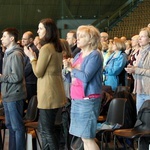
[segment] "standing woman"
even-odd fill
[[[136,102],[137,114],[144,101],[150,99],[150,64],[150,28],[148,27],[144,27],[146,28],[142,28],[139,34],[139,44],[141,47],[140,52],[139,50],[139,55],[137,56],[135,65],[128,65],[126,69],[127,73],[132,73],[134,78],[134,93],[136,93]]]
[[[84,150],[99,150],[98,146],[94,140],[96,133],[97,118],[98,118],[101,101],[102,80],[102,76],[103,60],[101,53],[97,50],[100,37],[100,33],[99,32],[95,27],[91,26],[80,26],[77,30],[77,45],[81,50],[81,52],[77,54],[72,62],[68,60],[64,61],[64,67],[71,72],[72,79],[71,88],[71,122],[69,131],[72,135],[83,138],[82,139],[84,144]]]
[[[131,39],[132,48],[132,52],[131,53],[128,60],[128,64],[133,65],[133,67],[136,63],[136,60],[138,56],[140,50],[139,39],[139,35],[134,35]],[[130,91],[132,94],[134,87],[134,79],[132,74],[128,74],[128,85],[130,85]]]
[[[24,50],[25,53],[30,59],[34,73],[37,76],[38,80],[37,87],[38,107],[40,112],[39,119],[38,124],[39,122],[39,130],[41,135],[42,141],[42,149],[45,150],[54,149],[52,150],[57,150],[59,149],[59,145],[54,132],[54,126],[56,115],[58,108],[59,108],[63,107],[66,101],[62,77],[61,71],[62,73],[62,49],[61,44],[59,38],[58,30],[53,20],[49,18],[40,21],[37,32],[41,40],[41,44],[42,46],[40,50],[39,49],[39,54],[38,61],[35,54],[29,47],[29,51],[26,47]]]
[[[127,63],[127,56],[124,52],[125,48],[125,43],[120,39],[114,39],[112,49],[114,51],[110,56],[107,61],[105,67],[104,65],[104,70],[103,72],[105,77],[104,80],[104,84],[107,85],[111,86],[113,91],[115,91],[118,85],[121,84],[123,85],[125,81],[125,74],[123,74],[122,78],[124,79],[120,80],[119,79],[119,75],[123,70]]]

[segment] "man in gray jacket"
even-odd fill
[[[8,28],[2,31],[3,34],[1,39],[3,46],[7,48],[6,49],[4,56],[3,65],[3,72],[0,76],[1,87],[2,99],[4,107],[6,122],[6,126],[9,130],[9,150],[25,150],[25,129],[23,121],[23,106],[24,100],[26,97],[26,92],[24,76],[24,68],[23,57],[24,57],[22,48],[18,45],[17,46],[18,36],[18,31],[14,28]]]

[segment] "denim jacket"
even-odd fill
[[[127,62],[127,57],[125,53],[123,53],[120,51],[116,57],[114,57],[112,56],[116,53],[112,53],[106,63],[105,69],[104,69],[103,73],[105,77],[104,84],[107,85],[111,86],[113,91],[115,91],[117,87],[119,84],[119,78],[118,76],[124,68],[126,66]]]

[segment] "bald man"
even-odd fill
[[[26,101],[24,106],[24,110],[26,110],[28,105],[28,103],[32,96],[36,95],[37,93],[37,79],[33,72],[32,67],[30,62],[29,57],[25,56],[24,58],[25,70],[25,79],[26,83],[27,95]],[[38,54],[39,52],[37,48],[34,44],[33,41],[34,41],[34,37],[32,32],[30,31],[28,31],[24,33],[22,37],[22,44],[23,48],[25,46],[30,47],[36,54],[38,58]]]
[[[105,42],[108,43],[108,39],[109,37],[108,33],[104,32],[101,32],[100,35],[100,39],[101,43]]]

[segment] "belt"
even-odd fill
[[[102,95],[98,94],[92,94],[88,96],[83,98],[85,100],[94,98],[98,98]]]

